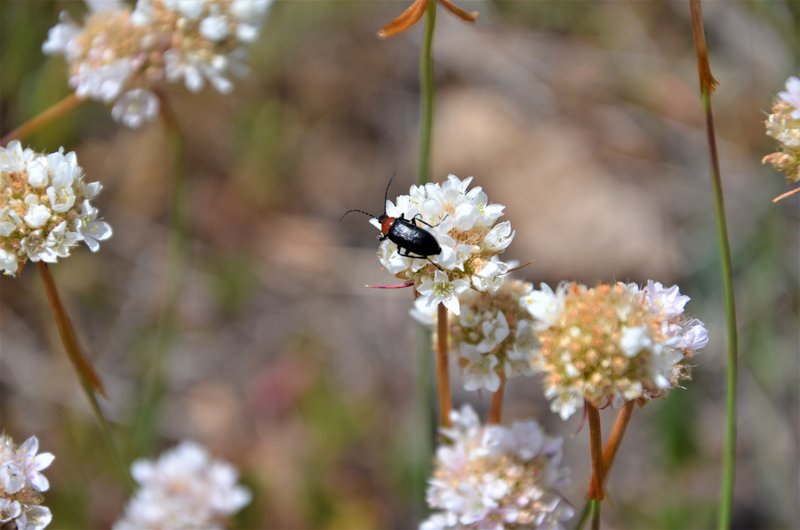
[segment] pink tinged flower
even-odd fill
[[[706,347],[709,341],[708,331],[703,323],[700,320],[692,319],[685,325],[679,341],[675,347],[679,349],[698,350]]]
[[[123,95],[119,97],[112,108],[112,117],[117,121],[131,128],[137,128],[148,122],[154,120],[158,115],[160,104],[158,99],[153,92],[143,89],[134,89],[124,93]]]
[[[19,491],[25,486],[26,477],[24,471],[17,461],[13,460],[11,461],[7,461],[0,464],[0,485],[2,489],[11,494],[17,493]]]
[[[464,388],[468,391],[472,391],[484,388],[492,392],[498,391],[501,381],[496,369],[499,361],[495,355],[485,355],[478,352],[475,347],[468,344],[462,344],[462,356],[467,362],[463,369]]]
[[[16,520],[17,530],[41,530],[48,526],[52,520],[52,513],[48,507],[37,505],[26,505],[21,514]]]
[[[800,78],[792,75],[786,82],[786,90],[779,92],[778,97],[793,107],[795,108],[791,113],[792,118],[800,119]]]
[[[691,297],[680,294],[679,288],[676,284],[666,289],[660,282],[649,280],[645,291],[647,300],[652,307],[657,311],[662,312],[663,316],[669,319],[680,316],[684,311],[684,307]]]
[[[228,22],[226,17],[217,15],[207,17],[202,20],[199,26],[200,35],[214,42],[219,42],[225,39],[228,35]]]
[[[31,436],[17,448],[17,457],[22,467],[26,479],[30,485],[40,492],[48,491],[49,485],[48,480],[40,472],[50,466],[55,458],[54,454],[48,453],[36,454],[39,446],[38,440],[35,436]]]
[[[42,52],[47,55],[64,54],[68,54],[70,44],[77,38],[81,31],[80,27],[70,20],[66,12],[62,12],[60,16],[60,22],[49,30],[47,39],[42,46]]]

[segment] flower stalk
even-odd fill
[[[736,430],[736,392],[738,365],[738,344],[731,254],[724,203],[722,183],[711,103],[711,95],[717,84],[711,73],[702,17],[702,8],[700,0],[690,0],[692,27],[698,67],[701,101],[704,114],[711,167],[712,186],[714,195],[717,232],[723,284],[727,337],[726,396],[726,416],[722,471],[722,484],[718,518],[718,529],[730,528],[735,478]]]
[[[55,320],[63,346],[79,377],[79,381],[101,430],[103,437],[115,463],[116,470],[123,484],[130,490],[131,483],[123,460],[112,433],[110,424],[100,408],[96,393],[108,397],[100,378],[89,361],[82,352],[73,326],[59,295],[52,273],[47,263],[39,260],[37,267],[43,282],[47,299]]]
[[[450,418],[450,412],[452,408],[448,355],[448,311],[444,303],[438,304],[437,327],[437,350],[436,355],[437,387],[439,403],[439,411],[440,415],[439,422],[441,426],[448,427],[451,425]]]
[[[489,423],[494,424],[500,424],[502,421],[502,410],[503,402],[506,380],[505,375],[501,373],[500,376],[500,385],[497,391],[493,394],[490,414]]]
[[[10,141],[24,138],[36,132],[57,119],[67,114],[82,104],[86,100],[72,93],[43,111],[18,127],[14,129],[0,139],[0,146],[6,146]]]
[[[585,404],[588,418],[589,426],[590,447],[592,467],[593,486],[589,491],[589,495],[590,501],[595,501],[591,505],[592,530],[599,530],[600,510],[601,502],[604,496],[603,488],[604,474],[604,466],[602,444],[601,424],[599,410],[593,405],[588,400]]]
[[[623,437],[625,433],[632,414],[635,402],[625,402],[616,419],[611,432],[603,450],[603,466],[604,474],[601,486],[604,486],[605,479],[607,479]],[[594,471],[590,480],[589,491],[589,497],[592,498],[597,495],[596,484],[597,480]]]
[[[421,95],[420,145],[419,150],[418,184],[422,185],[429,181],[431,160],[433,119],[435,90],[433,54],[432,50],[436,19],[436,2],[429,2],[426,9],[426,16],[420,65]]]

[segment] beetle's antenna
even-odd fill
[[[345,212],[339,219],[340,222],[347,214],[348,214],[352,212],[358,212],[366,215],[372,218],[376,218],[378,217],[368,212],[358,209],[350,209]]]
[[[386,203],[388,199],[388,192],[392,182],[395,177],[397,173],[395,172],[390,179],[387,185],[385,192],[383,207],[384,205],[384,212],[386,207]]]

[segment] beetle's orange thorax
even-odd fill
[[[392,217],[384,217],[381,221],[381,230],[383,234],[383,235],[387,235],[393,223],[395,222],[396,218]]]

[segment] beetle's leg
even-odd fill
[[[385,236],[380,236],[376,239],[378,239],[378,241],[383,241],[387,239],[388,237],[388,235],[383,235]]]
[[[411,254],[409,250],[399,247],[398,248],[398,253],[400,256],[407,257],[415,259],[425,259],[435,266],[435,267],[441,271],[443,271],[439,265],[433,262],[429,256],[415,255]]]

